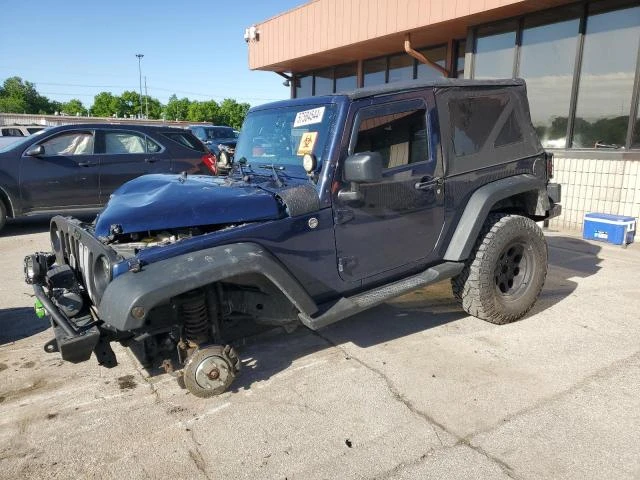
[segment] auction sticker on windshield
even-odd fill
[[[312,154],[314,146],[317,138],[318,132],[308,132],[303,134],[301,138],[299,146],[297,151],[297,155],[302,156],[306,154]]]
[[[297,113],[295,118],[293,127],[296,128],[302,126],[320,123],[322,121],[325,110],[325,106],[321,107],[303,111]]]

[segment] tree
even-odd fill
[[[62,104],[61,107],[61,111],[65,114],[74,116],[79,115],[83,116],[87,114],[87,110],[79,99],[71,99],[70,101]]]
[[[93,115],[99,117],[110,117],[115,114],[121,118],[124,114],[124,107],[120,98],[109,92],[101,92],[95,96],[93,105],[91,109]]]
[[[240,128],[248,112],[250,105],[246,103],[239,103],[235,100],[231,99],[225,99],[220,106],[220,123],[228,125],[236,129]]]
[[[127,117],[132,115],[136,117],[140,115],[140,100],[139,93],[132,91],[124,91],[120,97],[121,103],[124,109],[124,113]]]
[[[187,98],[178,99],[174,93],[169,99],[168,103],[165,110],[167,120],[186,120],[188,117],[189,107],[191,103],[189,99]]]
[[[220,112],[220,108],[216,101],[211,100],[209,101],[192,101],[189,107],[187,119],[194,122],[204,122],[219,123]]]
[[[39,94],[38,93],[33,83],[27,81],[23,81],[20,77],[15,76],[6,79],[0,89],[0,110],[9,113],[29,113],[33,114],[42,113],[51,113],[51,107],[49,99]]]
[[[163,106],[159,100],[155,98],[151,97],[143,96],[143,106],[146,116],[147,103],[148,101],[148,117],[152,119],[160,119],[162,115],[163,110]]]

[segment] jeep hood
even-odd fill
[[[208,225],[238,223],[277,219],[286,216],[280,203],[274,194],[256,185],[221,177],[168,175],[157,174],[139,177],[126,183],[113,193],[108,203],[96,220],[95,233],[98,237],[108,237],[112,225],[119,225],[122,233],[129,233]]]

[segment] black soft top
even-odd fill
[[[399,93],[418,89],[429,88],[444,89],[454,87],[479,87],[483,88],[496,87],[524,87],[526,82],[522,79],[478,80],[452,79],[443,78],[438,80],[422,81],[417,80],[413,81],[397,82],[369,87],[361,88],[348,92],[337,95],[343,95],[353,100],[380,95],[395,93]]]

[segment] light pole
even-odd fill
[[[142,120],[143,116],[142,97],[142,85],[141,64],[141,60],[144,56],[144,54],[136,54],[137,59],[138,57],[139,69],[139,87],[140,109],[140,117]]]

